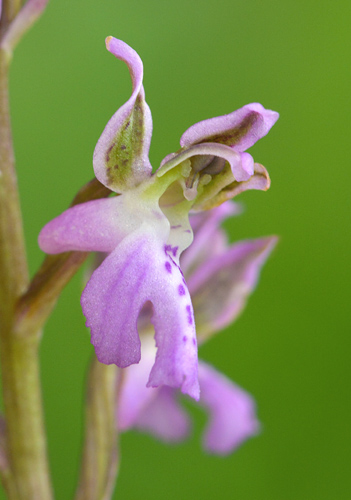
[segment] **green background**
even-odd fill
[[[146,436],[130,432],[122,436],[122,464],[115,498],[126,500],[165,498],[191,499],[288,500],[345,500],[351,498],[350,449],[351,442],[349,285],[350,281],[350,157],[350,41],[351,7],[348,1],[295,0],[137,1],[51,0],[44,16],[17,48],[11,74],[11,99],[15,147],[30,266],[33,274],[43,258],[36,241],[40,227],[67,207],[79,187],[93,176],[91,153],[108,119],[130,95],[131,86],[126,65],[115,60],[105,49],[104,39],[108,34],[124,40],[138,51],[144,62],[146,96],[155,124],[150,157],[155,168],[166,154],[178,149],[181,133],[196,121],[230,112],[250,102],[260,101],[265,107],[280,111],[280,119],[269,134],[251,149],[256,160],[268,167],[273,183],[268,193],[248,192],[237,198],[246,206],[244,214],[228,223],[232,240],[276,233],[282,239],[264,270],[258,287],[240,320],[199,350],[202,358],[210,362],[255,396],[263,432],[226,459],[205,455],[199,446],[205,415],[189,404],[195,422],[192,440],[178,446],[166,446]],[[50,457],[58,499],[69,499],[74,491],[81,443],[83,387],[91,347],[79,303],[82,276],[77,276],[64,292],[48,324],[41,349],[44,394]]]

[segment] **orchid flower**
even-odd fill
[[[154,175],[148,157],[152,127],[151,113],[144,97],[142,62],[137,53],[122,41],[109,36],[106,40],[107,50],[128,65],[133,85],[131,97],[111,118],[97,143],[93,158],[94,171],[98,180],[117,195],[107,199],[101,199],[74,206],[47,224],[39,234],[39,245],[46,253],[58,253],[72,250],[104,252],[110,254],[92,275],[82,294],[81,303],[87,326],[91,329],[91,339],[100,362],[126,367],[141,360],[141,345],[137,328],[138,317],[145,303],[152,304],[152,323],[154,327],[157,352],[149,377],[148,386],[155,387],[162,385],[178,388],[195,399],[199,398],[197,347],[193,308],[189,292],[179,265],[181,252],[190,245],[193,237],[188,215],[190,210],[206,210],[216,206],[246,189],[269,189],[269,177],[264,167],[255,163],[246,150],[269,131],[278,118],[278,113],[264,109],[260,104],[250,104],[230,114],[197,123],[188,129],[180,139],[181,149],[165,158]]]
[[[186,277],[194,308],[198,339],[200,343],[230,324],[238,315],[244,306],[249,295],[254,289],[262,266],[276,243],[276,237],[271,237],[241,242],[228,246],[224,231],[219,228],[222,219],[238,210],[230,201],[213,210],[190,218],[194,233],[194,242],[182,255],[181,261]],[[116,419],[120,430],[124,431],[133,428],[149,433],[166,442],[174,442],[182,440],[187,437],[190,427],[189,418],[178,400],[177,390],[169,387],[147,388],[146,382],[155,354],[155,347],[153,339],[153,330],[146,318],[141,315],[140,322],[142,353],[141,362],[126,369],[117,407]],[[250,395],[206,363],[199,361],[200,404],[209,412],[209,422],[204,433],[203,444],[205,449],[210,452],[223,455],[231,452],[245,440],[258,432],[259,426],[255,412],[255,404]],[[212,245],[204,245],[206,239],[211,241]]]

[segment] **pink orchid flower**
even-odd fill
[[[154,175],[148,157],[152,128],[151,114],[144,97],[142,62],[137,53],[122,41],[109,36],[106,41],[107,50],[128,65],[133,85],[132,96],[110,119],[96,146],[93,159],[94,172],[98,180],[118,195],[107,199],[101,199],[74,206],[47,224],[39,234],[39,245],[43,251],[53,254],[72,250],[104,252],[110,254],[92,275],[82,294],[81,303],[87,326],[91,329],[91,339],[100,362],[126,367],[141,360],[141,346],[137,325],[139,314],[146,303],[152,304],[152,323],[154,327],[157,352],[149,377],[148,386],[155,387],[162,385],[178,388],[195,399],[199,399],[197,346],[193,308],[189,292],[179,265],[180,254],[192,243],[193,234],[189,221],[189,210],[205,210],[216,206],[246,189],[268,189],[269,177],[263,166],[254,163],[252,157],[244,151],[268,132],[278,118],[278,113],[264,109],[260,104],[250,104],[230,114],[201,122],[188,129],[181,138],[181,150],[165,158]]]

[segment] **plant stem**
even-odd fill
[[[27,267],[21,215],[13,150],[9,109],[8,80],[9,63],[6,55],[0,50],[0,257],[1,299],[0,306],[3,310],[1,315],[8,313],[8,303],[12,304],[26,288],[28,281],[28,272]]]
[[[117,440],[118,436],[116,418],[116,404],[120,383],[120,370],[114,365],[105,365],[100,363],[94,354],[88,377],[88,386],[86,406],[85,438],[80,478],[75,500],[109,500],[112,496],[119,465],[119,456]]]
[[[21,500],[51,500],[52,495],[46,456],[46,445],[42,413],[38,361],[38,337],[18,338],[12,335],[1,335],[1,358],[5,412],[7,424],[7,440],[9,461],[17,489],[17,497]]]
[[[28,285],[28,275],[16,175],[15,171],[9,112],[8,79],[9,62],[7,55],[0,49],[0,335],[1,365],[6,426],[6,451],[12,477],[10,498],[18,500],[50,500],[52,496],[46,454],[46,445],[43,421],[39,373],[38,350],[40,338],[38,331],[30,330],[20,335],[14,333],[14,318],[15,304]],[[8,479],[4,477],[4,485],[8,483]]]

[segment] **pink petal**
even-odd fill
[[[140,412],[136,422],[135,427],[142,431],[150,433],[157,438],[167,442],[175,442],[183,440],[189,435],[190,427],[190,422],[186,413],[176,399],[176,391],[169,387],[164,386],[159,389],[152,389],[158,393],[155,398]]]
[[[141,359],[139,363],[127,367],[123,373],[123,379],[117,407],[117,419],[118,427],[122,432],[135,426],[140,414],[149,403],[155,399],[158,393],[159,389],[146,387],[150,372],[155,360],[156,350],[155,343],[152,335],[143,332],[141,347]]]
[[[144,304],[149,301],[153,306],[152,322],[155,328],[155,336],[157,351],[155,363],[151,371],[148,386],[157,387],[163,384],[178,388],[198,400],[199,394],[197,375],[197,350],[195,329],[191,299],[179,268],[167,251],[167,247],[155,234],[152,227],[145,227],[144,232],[136,231],[125,238],[93,274],[82,295],[81,301],[83,312],[87,319],[86,325],[91,328],[92,339],[99,361],[106,364],[114,363],[121,367],[125,367],[140,361],[140,343],[137,330],[137,319]]]
[[[204,432],[203,443],[206,450],[213,453],[224,455],[231,453],[234,449],[241,445],[244,440],[257,434],[259,429],[259,422],[257,421],[254,402],[250,395],[236,385],[230,380],[210,366],[203,362],[199,362],[199,378],[201,390],[201,398],[199,403],[205,407],[209,413],[209,422]]]
[[[188,279],[188,285],[192,297],[196,317],[198,338],[202,340],[209,335],[216,332],[230,324],[238,315],[246,303],[248,297],[256,286],[262,266],[277,242],[276,236],[254,240],[244,241],[233,245],[225,251],[205,261]]]
[[[182,136],[180,141],[181,147],[188,147],[194,144],[206,142],[214,142],[224,144],[232,147],[239,152],[245,151],[261,138],[266,135],[277,120],[279,115],[276,111],[266,110],[260,103],[251,103],[229,114],[205,120],[197,123],[190,127]]]
[[[125,214],[123,207],[122,197],[115,197],[106,199],[100,199],[77,205],[67,210],[44,226],[39,235],[39,246],[45,253],[54,254],[73,250],[80,251],[90,251],[111,252],[119,242],[127,233],[128,228],[125,227]]]
[[[111,189],[120,193],[138,184],[151,175],[152,168],[148,158],[152,129],[152,122],[150,110],[144,99],[144,91],[142,83],[143,73],[143,67],[141,59],[133,49],[123,42],[112,37],[107,37],[106,42],[107,49],[114,55],[128,65],[133,85],[133,91],[129,100],[115,113],[106,126],[95,148],[93,162],[95,174],[99,181]]]
[[[246,171],[248,171],[252,172],[253,175],[254,171],[254,160],[252,156],[248,153],[244,152],[240,154],[243,167]]]
[[[132,428],[136,428],[142,431],[147,432],[162,440],[169,442],[181,440],[188,436],[189,428],[189,420],[186,414],[182,408],[177,402],[175,390],[166,386],[159,388],[147,388],[146,385],[151,368],[154,362],[156,351],[155,342],[150,332],[144,331],[141,337],[142,343],[142,354],[140,363],[132,365],[125,369],[123,376],[122,388],[119,397],[117,408],[117,420],[119,431],[125,431]]]

